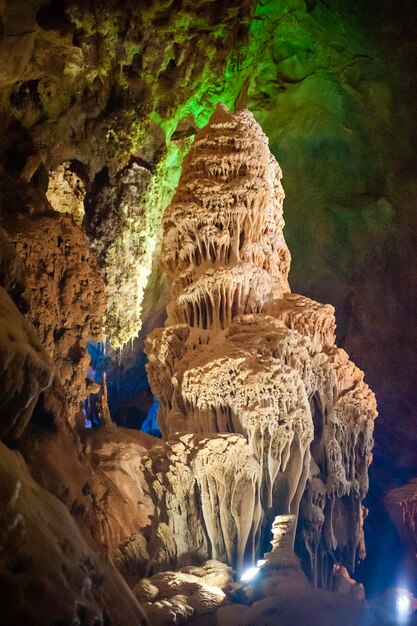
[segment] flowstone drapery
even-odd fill
[[[184,163],[178,189],[165,215],[162,260],[173,289],[165,328],[156,330],[147,338],[148,370],[151,387],[160,404],[158,420],[164,438],[169,440],[168,466],[176,472],[157,474],[173,486],[169,491],[170,504],[163,510],[174,537],[190,537],[190,544],[181,547],[179,554],[197,550],[196,535],[207,558],[216,558],[240,567],[244,560],[256,559],[268,545],[271,524],[276,515],[299,515],[297,544],[307,572],[316,584],[328,586],[334,561],[343,561],[352,569],[358,552],[363,557],[362,502],[367,490],[367,471],[371,456],[373,421],[376,416],[375,397],[363,381],[363,374],[335,344],[334,308],[291,293],[288,283],[290,255],[283,236],[281,169],[269,149],[267,139],[249,111],[231,114],[219,104],[207,127],[200,131]],[[194,499],[184,512],[181,492]],[[189,480],[182,491],[176,488],[188,474]]]

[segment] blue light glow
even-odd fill
[[[146,433],[156,437],[161,438],[161,433],[158,426],[157,421],[157,415],[159,407],[159,404],[155,399],[142,425],[141,430]]]
[[[240,580],[246,582],[253,579],[259,572],[260,567],[251,567],[244,572],[241,577]]]

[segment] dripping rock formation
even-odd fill
[[[371,596],[400,581],[416,591],[417,502],[416,471],[417,260],[416,163],[416,3],[410,0],[348,3],[338,0],[118,1],[112,0],[0,0],[0,626],[121,626],[144,623],[142,603],[153,626],[163,622],[244,626],[287,622],[292,626],[362,625],[362,590],[347,574],[364,551],[362,529],[374,405],[359,372],[335,345],[333,309],[308,298],[333,303],[337,312],[337,342],[366,373],[379,407],[365,525],[368,556],[355,573]],[[155,262],[161,247],[163,214],[177,187],[182,161],[218,101],[252,110],[285,174],[286,241],[293,254],[291,287],[309,298],[291,294],[287,281],[289,257],[282,235],[280,174],[251,118],[219,111],[211,126],[199,134],[165,224],[164,258],[173,288],[166,327],[147,341],[151,373],[160,404],[161,440],[111,423],[140,427],[153,400],[145,372],[144,340],[149,331],[165,322],[169,283]],[[239,585],[236,569],[269,550],[269,530],[297,517],[297,526],[289,524],[285,542],[276,544],[253,584]],[[397,623],[396,592],[379,601],[377,625]],[[101,417],[101,427],[85,430],[86,417]],[[99,363],[88,364],[94,350]],[[375,625],[368,613],[365,626]]]
[[[290,255],[283,236],[281,169],[269,150],[267,139],[249,111],[232,114],[219,104],[208,125],[199,132],[186,159],[177,191],[165,214],[162,258],[172,289],[165,328],[155,329],[146,339],[149,379],[160,406],[158,419],[163,439],[116,427],[109,418],[105,392],[101,395],[102,426],[91,430],[82,429],[84,399],[96,386],[89,378],[87,340],[101,337],[106,291],[94,252],[65,197],[76,178],[56,172],[54,193],[49,196],[20,179],[20,192],[12,201],[13,179],[4,172],[1,201],[0,304],[1,427],[0,466],[0,600],[8,606],[1,618],[6,626],[109,625],[145,624],[142,605],[152,625],[196,623],[211,612],[221,626],[248,626],[289,609],[293,626],[300,622],[299,602],[315,607],[324,616],[320,624],[347,623],[369,618],[366,607],[347,573],[364,554],[362,501],[367,491],[376,403],[359,370],[335,344],[334,308],[291,293],[288,282]],[[108,223],[118,223],[117,200],[141,192],[141,169],[132,164],[131,175],[123,179],[108,201]],[[257,585],[241,587],[236,581],[245,566],[268,552],[271,528],[276,536]],[[104,236],[89,214],[92,238]],[[69,208],[60,214],[50,202]],[[329,592],[342,588],[342,599]]]
[[[165,214],[162,258],[172,289],[166,325],[150,333],[146,342],[149,382],[160,404],[158,423],[169,448],[166,470],[157,470],[167,486],[167,502],[162,508],[179,560],[187,553],[214,558],[241,569],[243,564],[259,558],[268,545],[271,524],[277,515],[291,514],[299,517],[296,546],[312,584],[330,589],[334,562],[339,562],[353,571],[357,560],[364,557],[363,527],[364,509],[362,502],[368,490],[368,466],[371,459],[373,423],[376,413],[375,397],[364,382],[363,374],[335,344],[334,308],[291,293],[288,283],[290,256],[283,235],[281,169],[269,149],[267,138],[248,110],[231,114],[219,104],[208,125],[198,133],[185,161],[177,190]]]

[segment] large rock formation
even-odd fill
[[[400,565],[401,577],[405,580],[415,580],[417,573],[417,561],[416,557],[417,551],[417,479],[413,477],[408,484],[390,490],[385,497],[385,504],[401,539],[406,549]]]
[[[31,216],[22,212],[14,224],[17,248],[22,249],[25,266],[4,232],[0,229],[0,413],[0,581],[1,623],[10,626],[66,624],[145,624],[144,614],[120,574],[105,555],[112,545],[108,533],[109,521],[101,527],[107,500],[111,501],[119,512],[118,521],[111,524],[113,535],[122,527],[126,504],[123,496],[82,454],[81,445],[73,426],[72,397],[80,400],[85,388],[83,361],[78,367],[79,377],[73,377],[63,391],[59,381],[63,378],[63,359],[53,352],[50,359],[37,336],[41,337],[48,348],[63,345],[57,340],[67,333],[71,343],[76,335],[81,344],[84,332],[94,326],[92,311],[94,304],[94,263],[85,270],[85,280],[78,283],[75,279],[90,261],[81,254],[86,240],[69,217],[61,218],[51,211],[46,215]],[[29,307],[36,329],[22,313]],[[20,450],[25,459],[15,450],[9,450],[3,441]]]
[[[13,184],[9,176],[3,176],[3,192],[0,198],[0,213],[5,230],[23,263],[27,277],[25,295],[28,305],[28,317],[35,329],[39,340],[54,363],[56,375],[64,391],[68,405],[70,419],[73,423],[80,410],[80,404],[89,394],[87,371],[90,359],[86,349],[87,339],[100,339],[102,335],[102,318],[105,306],[103,280],[97,268],[94,254],[83,231],[68,215],[61,215],[53,210],[43,193],[30,187],[21,180],[19,194],[11,203]]]
[[[169,495],[168,521],[177,544],[186,532],[178,532],[178,519],[193,529],[193,551],[199,535],[208,555],[241,567],[244,560],[252,560],[266,547],[271,522],[277,514],[300,514],[298,544],[312,581],[322,586],[329,586],[334,560],[346,563],[352,571],[357,557],[363,556],[362,501],[368,489],[367,469],[371,458],[373,422],[376,415],[375,397],[363,381],[363,374],[334,343],[334,308],[290,293],[288,281],[290,258],[283,235],[281,170],[268,149],[268,140],[248,110],[232,115],[220,104],[206,128],[199,132],[185,162],[177,191],[164,217],[164,238],[162,260],[173,289],[165,328],[156,330],[147,338],[148,370],[151,386],[160,404],[158,419],[163,436],[170,440],[169,464],[177,469],[171,478],[166,471],[162,480],[175,484]],[[201,507],[184,506],[181,497],[200,499]],[[187,541],[178,548],[179,557],[187,552]]]
[[[120,172],[110,187],[105,181],[96,185],[97,191],[87,197],[87,228],[105,279],[106,314],[104,320],[105,332],[113,348],[122,348],[130,339],[136,335],[141,323],[143,293],[150,273],[153,248],[155,244],[149,212],[146,208],[147,191],[152,177],[149,170],[134,163]]]
[[[110,563],[105,563],[86,543],[72,516],[57,499],[38,485],[29,474],[21,456],[0,443],[0,538],[2,549],[0,555],[0,601],[2,609],[1,623],[7,626],[50,626],[58,624],[114,625],[130,624],[137,626],[146,623],[145,617],[120,575]]]
[[[40,393],[51,384],[53,373],[52,365],[33,328],[18,309],[11,296],[15,297],[17,301],[21,300],[26,283],[23,265],[14,248],[5,235],[4,231],[0,229],[0,364],[0,439],[11,441],[18,439],[26,428]]]

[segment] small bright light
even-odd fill
[[[262,559],[257,561],[257,567],[260,568],[267,562],[265,559]]]
[[[410,599],[407,595],[401,595],[397,597],[396,604],[398,613],[402,616],[409,614],[411,604]]]
[[[247,581],[251,580],[257,575],[259,571],[259,567],[251,567],[245,571],[241,577],[240,581]]]

